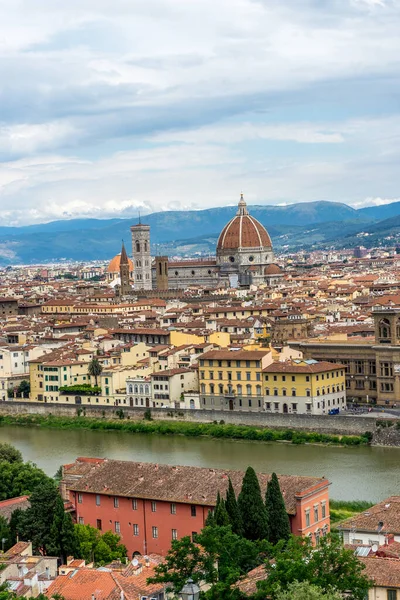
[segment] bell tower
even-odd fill
[[[122,242],[122,246],[120,258],[120,282],[121,280],[120,289],[120,296],[124,297],[130,294],[132,290],[129,279],[129,275],[130,267],[127,254],[125,249],[124,242]]]
[[[151,266],[150,243],[150,225],[141,224],[140,219],[138,224],[131,226],[132,242],[132,250],[134,262],[134,287],[137,289],[152,290]]]

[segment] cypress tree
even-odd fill
[[[268,481],[266,493],[266,507],[268,530],[267,538],[269,542],[275,545],[281,540],[288,540],[291,534],[290,523],[286,510],[277,475],[273,473],[270,480]]]
[[[233,486],[230,477],[229,479],[228,488],[226,496],[225,507],[229,517],[232,528],[232,531],[238,535],[243,536],[243,531],[242,520]]]
[[[216,525],[219,526],[225,526],[230,525],[230,519],[225,506],[225,501],[221,498],[219,498],[219,502],[217,504],[214,514],[214,520]]]
[[[256,473],[252,467],[248,467],[244,476],[241,491],[238,497],[238,505],[241,516],[243,527],[243,536],[252,541],[265,539],[268,532],[268,526],[266,509],[261,494],[259,482]]]

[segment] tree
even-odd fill
[[[227,494],[226,495],[225,507],[229,517],[232,528],[232,531],[238,535],[243,535],[243,528],[241,516],[233,486],[230,478],[229,478]]]
[[[266,493],[266,507],[268,527],[268,533],[267,537],[269,542],[275,545],[281,540],[288,540],[291,534],[290,524],[282,494],[280,488],[278,479],[276,473],[272,473],[271,479],[268,481]]]
[[[230,519],[226,509],[224,500],[220,496],[218,491],[216,506],[214,512],[214,521],[216,525],[221,526],[225,526],[230,524]]]
[[[110,531],[106,532],[102,535],[99,530],[89,525],[75,524],[74,529],[76,547],[75,554],[76,557],[85,559],[88,563],[93,561],[97,564],[106,564],[118,559],[122,561],[127,557],[127,550],[125,546],[120,543],[120,537]]]
[[[22,463],[23,461],[22,455],[20,451],[16,448],[10,444],[6,443],[0,443],[0,462],[5,461],[11,463]]]
[[[147,583],[163,583],[167,584],[166,592],[172,592],[179,593],[189,577],[195,582],[214,580],[215,566],[208,564],[206,552],[197,544],[193,543],[189,536],[185,536],[178,540],[172,540],[171,547],[166,556],[164,562],[156,566],[155,571],[155,575],[147,580]]]
[[[90,362],[88,366],[88,373],[90,376],[95,378],[95,385],[98,386],[98,378],[101,374],[103,369],[101,364],[98,359],[94,357]]]
[[[19,529],[19,533],[22,539],[27,539],[32,541],[34,551],[44,555],[53,555],[57,556],[63,554],[63,548],[61,542],[64,509],[62,500],[55,484],[50,478],[41,485],[35,488],[30,496],[30,508],[25,511],[21,514],[17,525]]]
[[[30,392],[30,385],[29,381],[25,380],[22,380],[17,389],[17,394],[22,397],[22,396],[25,398],[29,398]]]
[[[320,587],[307,582],[298,582],[296,581],[289,585],[286,591],[277,592],[276,600],[342,600],[343,596],[339,593],[335,591],[324,590]]]
[[[59,493],[55,503],[53,518],[50,530],[50,537],[47,549],[48,554],[55,556],[61,556],[64,562],[66,562],[67,557],[76,553],[76,538],[73,521],[71,515],[65,512],[64,507],[64,503]]]
[[[262,497],[259,482],[256,473],[252,467],[248,467],[244,476],[241,491],[238,498],[238,505],[243,525],[243,533],[246,538],[252,540],[260,540],[266,538],[268,531],[268,526],[266,509]]]
[[[0,500],[3,500],[29,494],[37,487],[52,481],[42,470],[32,463],[10,462],[4,460],[0,462]]]
[[[6,519],[2,516],[0,516],[0,549],[8,550],[11,546],[12,545],[11,541],[12,541],[10,528],[8,523]],[[5,540],[4,542],[3,544],[3,540]]]
[[[309,538],[304,538],[293,536],[287,541],[282,540],[272,548],[273,563],[267,561],[266,566],[266,579],[258,583],[258,598],[269,598],[276,600],[280,592],[288,590],[289,586],[295,582],[309,582],[325,590],[334,590],[352,600],[364,600],[371,584],[368,579],[363,573],[364,566],[354,554],[353,550],[344,548],[338,535],[329,535],[322,538],[318,547],[313,547]]]

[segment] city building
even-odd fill
[[[352,517],[340,523],[340,529],[345,544],[359,545],[359,544],[371,546],[374,545],[380,546],[387,545],[390,537],[396,542],[400,542],[400,496],[391,496],[385,500]]]
[[[296,359],[291,361],[279,362],[274,362],[266,367],[262,371],[265,408],[266,412],[301,414],[326,414],[346,409],[345,370],[343,365],[321,361]]]
[[[128,555],[156,553],[166,555],[172,540],[188,535],[194,539],[204,526],[208,514],[215,506],[218,492],[225,496],[230,478],[237,495],[240,491],[244,473],[237,471],[195,467],[121,461],[80,457],[73,464],[64,465],[61,491],[64,499],[71,502],[77,523],[92,525],[103,532],[109,530],[118,534],[128,550]],[[315,544],[330,530],[329,502],[329,480],[322,478],[281,475],[279,481],[290,522],[292,533],[296,535],[309,536]],[[264,496],[270,475],[258,473],[261,491]]]

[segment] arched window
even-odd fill
[[[204,394],[205,394],[205,387],[206,387],[204,383],[202,384],[201,385],[201,393]]]
[[[239,384],[237,386],[237,393],[240,397],[242,394],[242,386],[243,385]]]
[[[400,338],[400,317],[397,321],[396,326],[396,337],[399,338]]]
[[[129,390],[128,393],[131,394],[133,393],[133,387],[130,383],[128,390]]]
[[[256,387],[256,393],[259,397],[261,394],[261,387],[262,386],[258,385]]]
[[[249,383],[246,387],[246,394],[249,396],[253,395],[252,394],[252,387]]]
[[[143,385],[140,385],[140,389],[139,387],[140,391],[141,396],[143,393]]]
[[[147,252],[148,246],[147,245],[147,241],[145,241],[144,244],[144,252]]]
[[[222,395],[223,393],[223,384],[219,384],[219,394]]]
[[[136,252],[140,253],[140,244],[138,240],[136,243]]]
[[[214,384],[210,384],[210,394],[214,394]]]
[[[137,394],[138,394],[138,387],[136,384],[134,387],[134,393]]]
[[[391,330],[390,323],[388,319],[385,318],[380,320],[379,325],[379,337],[382,338],[386,339],[391,337]]]

